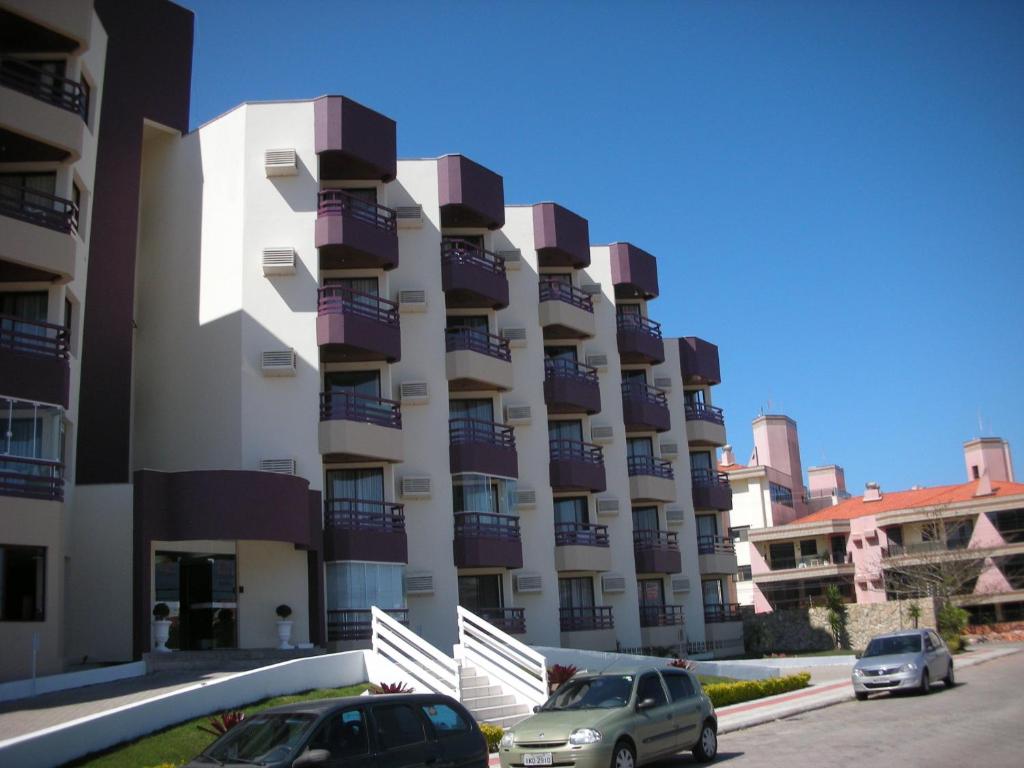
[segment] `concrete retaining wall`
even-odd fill
[[[659,667],[667,665],[670,660],[666,658],[563,648],[533,646],[534,650],[545,656],[548,667],[557,664],[565,666],[573,665],[582,670],[599,671],[617,663],[623,667],[648,663]],[[730,677],[742,680],[755,680],[779,676],[779,671],[776,667],[749,661],[736,662],[722,661],[693,661],[698,674]]]
[[[146,663],[140,661],[106,667],[48,676],[38,678],[34,681],[30,679],[14,681],[0,684],[0,702],[20,699],[53,692],[120,680],[143,675],[146,671]]]

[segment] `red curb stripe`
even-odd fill
[[[764,699],[745,704],[732,705],[718,710],[719,717],[723,717],[777,704],[800,699],[852,685],[844,681],[842,682],[806,689],[802,691],[769,699]]]

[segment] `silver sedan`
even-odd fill
[[[941,679],[947,688],[955,684],[953,659],[946,645],[935,631],[928,629],[917,629],[873,637],[853,668],[852,680],[857,700],[865,700],[870,693],[899,690],[916,690],[922,693],[929,693],[932,681]]]

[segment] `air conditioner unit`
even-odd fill
[[[402,405],[417,405],[429,402],[428,391],[428,384],[424,381],[408,381],[399,384],[399,399]]]
[[[399,491],[402,498],[429,498],[431,495],[431,478],[428,476],[407,476],[401,478]]]
[[[654,386],[660,389],[665,390],[670,390],[672,387],[672,381],[671,377],[660,377],[656,376],[654,379]]]
[[[407,595],[428,595],[434,593],[434,589],[433,576],[431,572],[407,572],[405,576],[405,590]]]
[[[412,313],[422,313],[427,311],[427,303],[426,292],[423,290],[403,290],[398,292],[398,296],[399,312],[403,314]]]
[[[614,438],[614,429],[612,425],[596,424],[592,424],[590,429],[592,442],[597,443],[610,443]]]
[[[296,372],[296,356],[294,350],[289,349],[287,350],[266,350],[261,353],[261,369],[264,376],[294,376]]]
[[[675,442],[662,442],[660,445],[660,456],[663,458],[677,458],[679,451],[679,445]]]
[[[677,593],[688,593],[690,590],[690,579],[682,576],[673,576],[671,579],[671,591]]]
[[[400,229],[421,228],[423,223],[422,205],[413,205],[411,206],[399,206],[395,208],[395,212],[396,226]]]
[[[538,593],[542,591],[542,575],[533,573],[514,574],[513,581],[514,590],[518,593]]]
[[[264,276],[287,275],[294,275],[296,271],[296,252],[294,248],[288,247],[267,247],[262,250],[262,270]]]
[[[622,575],[611,573],[603,574],[601,578],[602,591],[605,593],[621,593],[626,591],[626,580]]]
[[[666,520],[669,525],[679,525],[685,523],[685,509],[678,507],[665,507]]]
[[[600,516],[606,516],[616,515],[619,513],[620,505],[619,499],[615,498],[607,497],[605,498],[598,498],[596,504],[597,514]]]
[[[608,367],[608,358],[606,354],[600,353],[594,353],[585,355],[586,364],[591,367],[601,370],[606,370]]]
[[[265,173],[267,177],[280,176],[293,176],[298,174],[297,155],[295,149],[272,149],[266,150],[264,155]]]
[[[505,421],[509,424],[529,424],[532,417],[532,410],[530,405],[509,405],[505,407]]]
[[[509,342],[509,347],[521,348],[526,346],[527,340],[527,330],[523,327],[508,327],[501,328],[500,335]]]
[[[504,260],[505,264],[506,270],[519,270],[522,262],[521,250],[516,249],[510,250],[501,250],[497,251],[497,256]]]
[[[534,508],[536,505],[536,491],[533,489],[519,487],[516,492],[516,505],[518,509],[529,508]]]
[[[292,458],[284,459],[263,459],[259,461],[259,469],[260,471],[291,475],[296,475],[296,461]]]

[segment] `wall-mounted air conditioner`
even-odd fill
[[[285,458],[283,459],[263,459],[259,461],[259,469],[260,471],[291,475],[296,475],[296,461],[292,458]]]
[[[422,205],[412,205],[410,206],[399,206],[395,208],[395,212],[396,224],[399,229],[410,229],[422,227],[423,222]]]
[[[287,149],[269,149],[265,151],[264,156],[265,173],[267,177],[282,176],[293,176],[298,174],[297,154],[294,148]]]
[[[294,275],[296,271],[296,250],[291,247],[267,247],[262,250],[262,270],[264,276]]]
[[[399,312],[402,314],[427,312],[427,299],[425,290],[403,290],[398,292],[398,296]]]
[[[261,353],[261,370],[264,376],[294,376],[296,372],[296,353],[291,349],[286,350],[266,350]]]
[[[429,399],[428,392],[428,385],[426,381],[408,381],[399,384],[399,400],[403,406],[410,405],[417,405],[427,403]]]

